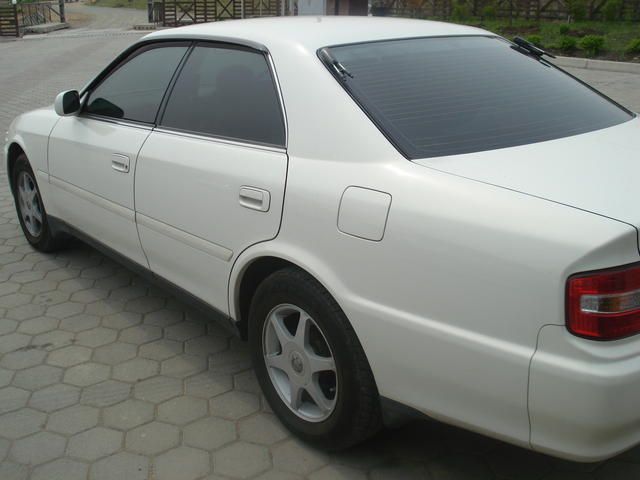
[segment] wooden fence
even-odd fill
[[[9,1],[5,0],[0,0],[0,36],[6,36],[17,37],[21,36],[24,27],[28,27],[48,23],[65,23],[64,2],[61,0],[13,4]]]
[[[164,0],[154,14],[154,21],[165,26],[176,26],[238,18],[246,18],[264,16],[276,16],[281,14],[281,0]]]
[[[16,6],[5,0],[5,1],[0,0],[0,36],[10,36],[15,37],[20,36],[20,29],[18,19]]]

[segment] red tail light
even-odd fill
[[[567,327],[570,332],[576,335],[593,339],[604,340],[617,339],[640,333],[640,264],[635,264],[626,266],[571,276],[567,282],[567,297],[566,301],[567,315]]]

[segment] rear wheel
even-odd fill
[[[23,233],[30,244],[39,251],[50,252],[59,248],[61,239],[60,235],[54,235],[50,227],[35,176],[26,156],[22,153],[16,160],[12,173],[12,183],[14,200],[18,217]]]
[[[381,424],[379,400],[374,379],[364,352],[348,320],[333,298],[315,279],[295,268],[288,268],[274,273],[259,286],[251,304],[249,319],[249,333],[255,371],[266,398],[275,413],[292,432],[307,442],[328,450],[341,450],[357,444],[377,431]]]

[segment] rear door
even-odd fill
[[[285,186],[287,161],[283,110],[268,58],[264,52],[229,44],[199,43],[193,48],[172,87],[157,128],[151,133],[140,153],[135,184],[136,217],[142,245],[153,271],[221,310],[228,311],[227,284],[233,259],[249,245],[275,237],[279,229]]]
[[[53,201],[57,215],[70,224],[140,264],[147,265],[139,240],[134,217],[134,175],[138,153],[152,130],[163,96],[178,65],[190,46],[190,42],[163,42],[139,47],[107,72],[87,94],[82,111],[78,116],[61,117],[51,134],[49,142],[49,167]]]

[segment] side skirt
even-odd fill
[[[183,302],[211,318],[237,337],[241,337],[240,332],[235,321],[221,311],[185,290],[126,257],[110,247],[72,226],[62,220],[51,216],[47,216],[48,223],[53,232],[66,234],[76,238],[89,245],[135,273],[156,285],[160,288],[167,291]]]

